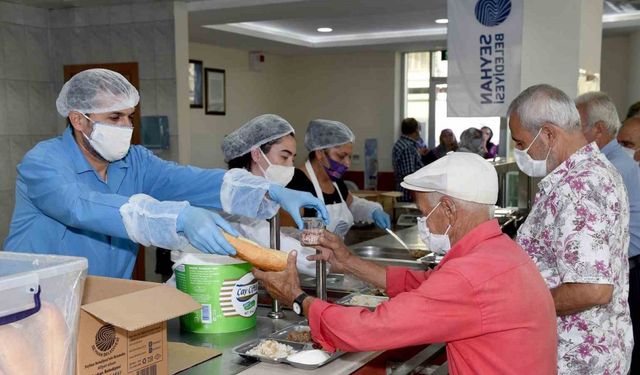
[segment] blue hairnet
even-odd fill
[[[309,151],[312,151],[334,147],[353,142],[355,141],[355,137],[351,130],[344,124],[340,122],[329,120],[318,119],[310,121],[305,136],[304,144]]]
[[[225,137],[222,143],[222,149],[225,159],[225,163],[247,153],[252,149],[295,132],[291,124],[281,117],[273,114],[264,114],[251,120]]]
[[[69,112],[74,111],[82,113],[105,113],[135,107],[139,101],[139,94],[136,88],[125,78],[120,73],[105,69],[90,69],[81,72],[73,76],[70,80],[65,83],[60,92],[56,101],[56,106],[59,114],[64,117],[68,116]]]

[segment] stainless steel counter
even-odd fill
[[[232,352],[233,348],[247,341],[266,336],[289,325],[304,320],[289,310],[285,310],[285,318],[278,320],[271,319],[265,316],[271,309],[267,307],[259,307],[256,327],[250,330],[223,334],[200,334],[180,331],[179,319],[173,319],[168,322],[168,341],[181,342],[196,346],[215,348],[222,351],[222,355],[186,370],[179,374],[190,375],[204,375],[219,374],[228,375],[241,373],[246,370],[251,369],[248,373],[263,374],[299,373],[304,374],[348,374],[356,370],[380,354],[379,352],[356,353],[348,353],[329,364],[314,371],[300,370],[285,364],[279,365],[267,364],[244,359]]]

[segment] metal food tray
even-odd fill
[[[389,297],[381,296],[376,296],[363,293],[352,293],[339,299],[335,303],[340,305],[347,306],[363,307],[368,309],[372,311],[381,303],[389,300]],[[359,295],[365,295],[368,297],[378,301],[377,306],[367,306],[350,303],[352,298]]]
[[[290,365],[294,367],[309,370],[314,370],[329,363],[344,354],[344,352],[337,351],[333,353],[327,353],[330,357],[325,361],[321,363],[312,365],[304,364],[290,361],[285,358],[274,359],[265,357],[247,354],[251,349],[258,345],[263,341],[268,340],[273,340],[282,344],[289,345],[298,352],[305,350],[315,349],[311,343],[304,344],[290,341],[272,338],[261,338],[246,342],[234,348],[232,352],[244,358],[249,358],[267,363],[277,364],[281,363]]]
[[[308,324],[293,324],[273,333],[268,336],[269,338],[278,340],[279,341],[284,341],[296,343],[300,343],[300,342],[287,339],[289,332],[294,331],[309,331],[310,333],[310,328]]]

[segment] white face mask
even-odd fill
[[[629,155],[633,160],[636,150],[626,147],[623,146],[622,148],[625,153]]]
[[[93,129],[89,138],[83,132],[83,135],[98,154],[107,161],[112,162],[119,160],[125,157],[129,150],[133,131],[133,127],[125,126],[119,126],[111,125],[99,122],[95,122],[84,115],[93,125]]]
[[[514,156],[517,164],[520,169],[526,174],[531,177],[543,177],[547,175],[547,160],[550,153],[551,148],[550,147],[545,160],[536,160],[531,157],[528,153],[528,151],[541,133],[542,128],[541,128],[527,149],[524,150],[514,149]]]
[[[296,169],[292,166],[284,166],[280,165],[272,164],[262,150],[258,148],[262,155],[269,165],[265,171],[258,163],[258,166],[264,174],[265,179],[272,182],[280,185],[285,186],[291,181],[293,177]]]
[[[419,235],[422,240],[433,253],[440,255],[445,255],[451,248],[450,240],[448,236],[448,233],[451,228],[451,225],[448,226],[444,234],[437,234],[431,233],[428,227],[427,222],[428,219],[440,204],[442,202],[439,202],[426,217],[421,217],[417,218]]]

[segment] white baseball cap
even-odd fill
[[[406,189],[421,192],[438,192],[451,197],[471,202],[494,205],[498,196],[498,182],[497,173],[493,165],[475,153],[463,152],[454,152],[448,154],[404,178],[401,186]]]

